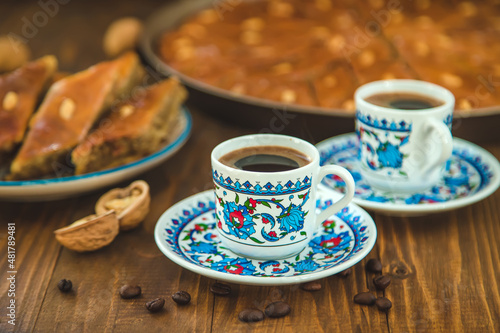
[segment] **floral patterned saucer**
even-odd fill
[[[306,248],[296,256],[280,260],[260,260],[246,258],[235,254],[222,246],[215,228],[216,219],[215,214],[214,192],[210,190],[199,193],[181,201],[170,208],[161,216],[155,228],[155,241],[162,252],[170,259],[181,266],[196,273],[219,280],[228,282],[255,285],[281,285],[301,283],[318,279],[338,273],[356,264],[368,254],[375,244],[377,233],[375,224],[369,214],[355,204],[350,204],[338,213],[324,222]],[[318,210],[329,206],[341,196],[336,192],[319,190],[317,204]]]
[[[316,145],[320,153],[320,163],[341,165],[350,171],[356,181],[356,191],[353,201],[363,207],[391,215],[413,216],[439,212],[455,209],[474,203],[483,199],[496,191],[500,184],[500,165],[497,159],[483,148],[462,139],[454,138],[452,156],[445,165],[445,171],[440,181],[430,189],[424,192],[400,194],[377,190],[373,188],[363,179],[358,166],[358,139],[355,133],[350,133],[330,138]],[[332,190],[343,192],[345,186],[342,180],[335,177],[325,177],[321,185]]]

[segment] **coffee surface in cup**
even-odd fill
[[[380,93],[372,95],[364,99],[365,101],[378,106],[394,109],[407,110],[422,110],[437,107],[443,105],[444,101],[428,96],[416,93],[406,92],[391,92],[389,93]]]
[[[252,147],[245,147],[230,152],[222,156],[219,160],[222,163],[230,167],[243,170],[257,172],[276,172],[292,170],[306,165],[311,162],[311,158],[303,153],[292,148],[280,146],[254,146]]]

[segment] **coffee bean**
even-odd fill
[[[316,281],[312,281],[312,282],[305,283],[300,286],[301,288],[302,289],[306,291],[318,291],[322,289],[322,287],[321,283]]]
[[[245,322],[256,322],[264,320],[264,314],[261,310],[257,309],[246,309],[242,311],[241,311],[238,316],[239,320]]]
[[[373,279],[373,282],[376,288],[380,290],[384,290],[385,289],[390,285],[391,281],[390,277],[385,275],[380,275],[382,276],[378,276]]]
[[[363,292],[356,294],[353,299],[355,303],[363,305],[373,305],[376,299],[376,297],[372,294],[369,292]]]
[[[137,285],[130,285],[126,284],[121,287],[119,291],[120,296],[124,299],[128,299],[136,297],[140,295],[141,293],[141,287]]]
[[[163,308],[165,303],[165,299],[161,298],[157,298],[155,299],[150,301],[145,304],[146,307],[148,311],[152,312],[156,312],[160,311]]]
[[[191,295],[188,292],[184,291],[178,291],[172,295],[172,297],[173,301],[180,305],[185,305],[189,303],[191,299]]]
[[[349,268],[345,270],[338,273],[337,274],[339,277],[346,278],[352,274],[352,268]]]
[[[63,279],[59,281],[57,285],[60,291],[64,292],[68,292],[71,291],[72,287],[72,283],[71,280],[69,280]]]
[[[222,283],[215,283],[210,287],[210,291],[216,295],[221,296],[226,296],[230,294],[231,292],[231,288],[229,285]]]
[[[369,260],[366,265],[366,269],[371,272],[377,273],[381,273],[382,271],[382,263],[377,259],[372,258],[372,259]]]
[[[380,311],[388,311],[392,306],[392,302],[388,299],[384,297],[380,297],[375,300],[375,304]]]
[[[276,302],[270,303],[265,309],[265,314],[269,317],[273,318],[277,318],[285,316],[289,314],[291,310],[290,306],[286,303],[282,301],[278,301]]]

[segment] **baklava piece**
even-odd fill
[[[11,153],[23,139],[30,118],[35,110],[37,102],[46,89],[53,75],[57,68],[57,60],[53,55],[48,55],[25,65],[10,73],[0,76],[0,156]]]
[[[61,79],[52,85],[37,112],[30,122],[30,128],[20,150],[11,165],[9,179],[31,179],[56,173],[64,168],[68,169],[70,165],[70,151],[83,141],[94,124],[101,116],[105,110],[109,109],[123,94],[127,94],[139,80],[141,71],[138,56],[134,53],[128,53],[117,59],[97,64],[83,71]]]
[[[85,141],[76,147],[72,154],[72,158],[76,174],[83,174],[122,165],[149,155],[158,150],[165,140],[175,124],[181,105],[187,97],[187,92],[177,79],[172,78],[146,88],[136,97],[117,105],[111,113],[102,120],[100,125],[88,136]]]

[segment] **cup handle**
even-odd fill
[[[421,164],[423,164],[421,170],[421,174],[427,174],[430,170],[435,168],[439,165],[447,161],[452,154],[453,145],[453,141],[451,132],[447,125],[442,122],[435,119],[428,119],[425,123],[425,130],[421,132],[423,137],[430,130],[436,132],[440,142],[438,143],[441,148],[440,154],[436,154],[435,156],[426,156],[425,162]],[[424,142],[425,138],[418,138],[419,142]]]
[[[351,201],[354,195],[355,191],[355,183],[353,178],[350,172],[346,169],[340,166],[334,165],[325,165],[320,168],[319,175],[319,182],[327,175],[332,174],[339,176],[346,184],[347,191],[342,198],[324,210],[316,216],[316,228],[318,228],[321,223],[344,207],[348,205]]]

